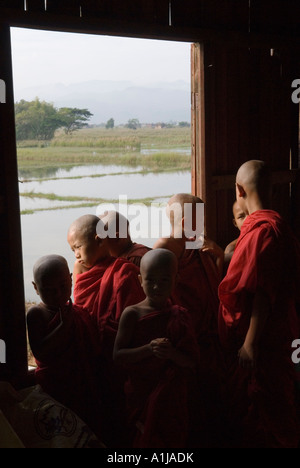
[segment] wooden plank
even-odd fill
[[[203,46],[198,43],[192,45],[191,50],[191,129],[192,133],[191,137],[192,143],[192,193],[198,196],[206,203],[207,198],[206,175],[209,170],[206,165],[207,161],[205,157],[205,103],[204,99],[205,95],[204,88],[204,61]]]
[[[294,34],[298,32],[300,27],[299,6],[299,0],[251,0],[250,9],[250,31],[258,31],[272,33],[285,33]]]
[[[45,1],[43,0],[26,0],[26,12],[45,12]]]
[[[206,28],[232,30],[236,30],[248,32],[249,0],[222,0],[221,5],[219,0],[186,0],[183,2],[180,0],[171,0],[172,10],[173,26],[180,26],[184,25],[193,27],[198,25]]]
[[[272,171],[272,184],[284,185],[291,183],[295,183],[300,176],[300,169],[294,169],[290,170]],[[212,184],[213,190],[217,191],[222,190],[226,190],[234,188],[235,184],[236,172],[235,174],[221,175],[216,175],[212,177]]]
[[[121,2],[118,0],[82,0],[80,1],[83,17],[96,16],[96,17],[109,18],[113,17],[117,20],[130,21],[141,21],[145,24],[159,24],[167,26],[169,21],[169,0],[132,0],[129,2]]]
[[[6,84],[6,104],[0,104],[0,164],[1,168],[0,177],[0,197],[3,201],[3,211],[0,217],[0,239],[3,246],[0,268],[0,302],[1,308],[0,312],[1,318],[0,323],[1,327],[0,336],[6,343],[6,355],[7,363],[0,366],[0,377],[23,377],[27,372],[27,354],[23,274],[20,213],[18,185],[18,177],[15,134],[14,105],[11,56],[10,30],[9,26],[0,24],[0,75]]]
[[[0,0],[0,8],[18,9],[22,11],[24,10],[24,0]]]
[[[76,16],[80,17],[81,13],[81,4],[84,3],[80,0],[47,0],[46,7],[47,12],[59,15],[65,15]]]

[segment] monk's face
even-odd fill
[[[241,209],[237,202],[235,202],[233,210],[234,218],[233,222],[236,227],[240,230],[241,230],[241,227],[246,217],[246,213]]]
[[[75,230],[68,233],[68,242],[71,248],[75,255],[75,257],[79,264],[89,269],[93,267],[97,262],[101,256],[101,251],[102,241],[96,236],[87,236],[82,234],[81,231]]]
[[[58,309],[64,307],[71,297],[72,283],[71,275],[68,269],[62,269],[53,274],[49,274],[39,279],[38,283],[34,284],[36,291],[41,298],[43,303],[50,308]]]
[[[148,267],[142,272],[141,279],[141,283],[146,296],[150,301],[153,306],[159,307],[166,303],[172,293],[175,286],[176,278],[176,274],[173,269],[169,266],[160,265],[160,266],[156,265],[152,267]]]

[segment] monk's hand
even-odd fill
[[[151,344],[152,351],[155,356],[160,359],[169,359],[173,348],[171,343],[168,338],[158,338],[156,339],[151,341],[150,346]]]
[[[244,368],[254,368],[256,364],[256,360],[257,354],[256,348],[252,345],[248,344],[246,346],[245,342],[242,347],[239,349],[238,353],[238,357],[239,365]]]

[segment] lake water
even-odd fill
[[[73,203],[66,201],[49,200],[41,198],[20,197],[21,210],[38,210],[31,214],[21,215],[25,294],[25,300],[34,302],[39,300],[32,285],[32,273],[33,265],[40,256],[51,254],[59,254],[66,258],[72,272],[74,261],[74,255],[67,242],[67,236],[68,228],[74,220],[85,214],[98,214],[108,208],[113,208],[123,212],[130,221],[133,240],[152,247],[158,237],[169,235],[170,229],[169,222],[165,213],[165,208],[168,198],[175,193],[191,191],[191,175],[189,171],[184,171],[168,173],[130,174],[125,173],[141,169],[116,166],[87,165],[69,169],[57,169],[54,176],[47,173],[43,180],[35,180],[34,173],[26,172],[26,178],[22,172],[19,176],[31,181],[20,183],[20,192],[32,192],[48,194],[53,193],[60,196],[74,196],[90,198],[102,198],[107,200],[108,206],[103,204],[99,207],[97,203],[92,207],[84,208],[76,206],[79,202]],[[151,206],[139,205],[138,200],[155,197]],[[124,175],[108,175],[92,178],[91,175],[119,173],[123,169]],[[121,204],[110,205],[109,200],[119,200],[119,196],[123,197]],[[137,200],[137,203],[125,204],[126,199],[131,200]],[[66,177],[76,177],[84,176],[80,179],[66,179]],[[50,177],[59,177],[59,180],[46,180]]]

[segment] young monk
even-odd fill
[[[219,287],[220,306],[219,315],[219,331],[229,364],[229,390],[233,405],[231,409],[230,420],[234,423],[237,437],[233,442],[236,446],[250,448],[297,448],[299,443],[299,423],[295,408],[294,367],[291,358],[291,344],[294,338],[299,336],[298,322],[295,307],[295,301],[299,292],[299,245],[288,226],[278,213],[269,209],[271,194],[270,173],[264,161],[252,160],[243,164],[239,169],[236,176],[236,195],[239,206],[248,215],[241,228],[241,233],[226,275]]]
[[[232,212],[233,210],[233,223],[236,228],[240,231],[243,223],[246,217],[246,216],[245,212],[241,209],[237,201],[235,201],[233,205]],[[224,251],[224,268],[227,269],[230,261],[232,257],[234,251],[238,240],[238,237],[231,242],[227,245]]]
[[[102,411],[100,399],[101,388],[97,371],[97,362],[99,351],[96,333],[89,312],[76,306],[70,300],[72,285],[72,281],[67,262],[62,256],[50,255],[40,258],[35,264],[33,273],[34,277],[33,285],[42,302],[38,305],[31,307],[27,314],[28,334],[31,348],[37,363],[35,374],[37,383],[41,385],[44,391],[63,404],[71,409],[86,422],[99,436],[102,431]]]
[[[129,225],[129,221],[117,211],[107,211],[98,217],[104,222],[104,227],[108,234],[108,239],[107,243],[109,254],[113,257],[119,258],[117,257],[125,258],[139,267],[141,259],[144,254],[148,252],[150,248],[144,245],[133,242],[130,234]]]
[[[141,301],[145,297],[138,279],[139,269],[134,264],[123,258],[114,258],[109,255],[108,244],[108,238],[101,239],[96,232],[103,233],[104,226],[101,220],[95,215],[84,215],[73,222],[68,231],[68,242],[75,255],[76,260],[74,268],[75,285],[74,290],[74,303],[88,309],[97,328],[99,343],[101,347],[101,365],[106,384],[105,389],[106,393],[105,402],[108,413],[106,419],[111,421],[111,427],[106,428],[109,433],[107,445],[117,447],[112,444],[122,444],[122,395],[123,383],[121,379],[117,380],[112,360],[113,347],[121,314],[126,307]]]
[[[177,448],[186,446],[189,426],[188,397],[189,390],[188,383],[188,371],[195,369],[197,362],[197,352],[196,341],[191,330],[186,310],[170,303],[170,297],[175,286],[178,262],[176,256],[168,250],[162,249],[157,249],[149,252],[143,256],[141,263],[141,281],[146,297],[143,301],[125,309],[121,317],[114,348],[114,359],[116,363],[126,366],[128,373],[128,379],[126,383],[126,390],[129,418],[129,426],[134,435],[133,448]]]
[[[226,406],[224,388],[224,378],[225,364],[218,334],[218,309],[219,305],[218,292],[218,287],[222,277],[224,252],[213,240],[206,240],[201,249],[196,241],[192,246],[187,243],[191,241],[190,238],[197,229],[197,209],[204,203],[200,198],[189,194],[179,193],[170,199],[167,206],[167,213],[171,226],[171,232],[170,237],[160,239],[153,247],[170,249],[178,258],[178,279],[172,297],[173,302],[180,305],[188,310],[196,334],[201,360],[200,378],[202,391],[207,392],[198,401],[198,413],[205,411],[208,415],[207,419],[211,426],[205,425],[205,433],[194,430],[195,437],[193,445],[201,443],[197,447],[205,446],[204,441],[205,437],[216,440],[222,434],[225,415],[224,410]]]
[[[195,230],[195,220],[197,204],[203,204],[201,199],[189,194],[177,194],[170,199],[167,206],[167,213],[171,226],[171,235],[167,238],[162,238],[155,243],[154,248],[165,248],[172,251],[177,256],[178,262],[178,270],[179,274],[177,284],[174,293],[174,301],[179,304],[188,309],[192,317],[196,332],[198,337],[202,339],[204,335],[213,333],[217,334],[218,292],[218,287],[221,277],[219,269],[211,255],[211,249],[200,249],[195,242],[194,248],[187,249],[187,242],[190,241],[188,229],[186,227],[185,208],[185,204],[191,205],[193,219],[189,221]],[[214,242],[209,241],[210,245],[214,245]],[[221,259],[224,253],[221,252]]]
[[[104,230],[103,222],[95,215],[84,215],[73,222],[68,231],[68,242],[75,255],[74,276],[75,281],[74,294],[74,303],[85,307],[96,321],[101,342],[108,340],[106,344],[110,343],[111,349],[106,351],[111,355],[113,343],[120,316],[125,307],[145,298],[138,279],[139,270],[135,265],[122,258],[114,258],[110,256],[108,246],[109,242],[108,238],[101,239],[97,233],[97,226],[101,225]]]

